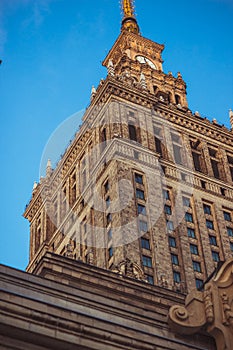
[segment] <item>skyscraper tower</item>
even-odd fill
[[[83,117],[82,126],[55,169],[48,163],[46,177],[34,188],[32,198],[23,215],[30,221],[30,259],[27,271],[34,272],[40,259],[49,251],[131,278],[179,292],[187,292],[195,288],[201,288],[204,282],[216,267],[218,262],[231,258],[233,249],[233,185],[233,138],[232,131],[189,110],[186,95],[186,85],[180,73],[176,77],[163,71],[162,53],[164,46],[141,36],[132,0],[122,1],[123,18],[120,34],[103,62],[108,72],[106,79],[102,80],[97,88],[92,89],[91,102]]]

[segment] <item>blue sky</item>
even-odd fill
[[[66,119],[75,113],[87,107],[89,101],[91,85],[97,86],[100,79],[106,76],[105,70],[100,64],[119,34],[121,17],[118,0],[85,1],[81,0],[0,0],[0,59],[4,60],[0,68],[0,82],[1,154],[1,188],[2,198],[0,214],[0,262],[24,270],[28,262],[29,238],[29,225],[22,215],[25,205],[30,199],[33,182],[39,180],[40,163],[44,148],[53,131]],[[233,108],[233,32],[232,28],[233,0],[197,0],[193,1],[179,0],[174,1],[136,0],[136,12],[142,35],[166,46],[163,55],[165,72],[172,71],[174,76],[179,70],[187,84],[189,108],[211,119],[216,118],[218,122],[230,127],[228,115],[229,108]]]

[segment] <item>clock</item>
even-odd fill
[[[154,63],[147,58],[143,56],[137,55],[139,56],[136,56],[137,61],[142,64],[148,64],[151,68],[156,69],[156,67]]]

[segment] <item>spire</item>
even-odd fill
[[[132,32],[136,34],[139,34],[139,27],[137,23],[136,16],[135,18],[134,0],[122,0],[122,5],[123,15],[122,26],[121,31],[126,30],[130,32]]]
[[[52,166],[51,161],[52,160],[48,159],[46,169],[46,176],[50,176],[52,172]]]

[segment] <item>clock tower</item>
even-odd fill
[[[103,65],[109,68],[114,67],[115,76],[125,77],[125,79],[130,79],[133,85],[141,84],[152,94],[164,101],[171,103],[178,104],[183,108],[187,108],[186,91],[186,85],[182,78],[180,72],[176,78],[171,73],[165,74],[163,71],[162,65],[163,61],[161,56],[164,46],[141,36],[138,24],[134,13],[133,0],[129,0],[127,1],[122,1],[123,18],[122,23],[121,32],[118,38],[112,48],[103,62]]]

